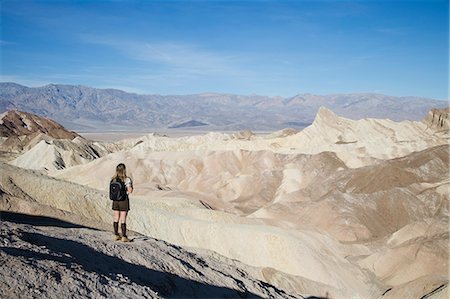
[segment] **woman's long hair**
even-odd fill
[[[126,172],[126,168],[125,164],[121,163],[119,164],[118,164],[116,168],[116,172],[114,176],[111,178],[114,179],[118,178],[123,182],[125,182],[126,176],[127,178]]]

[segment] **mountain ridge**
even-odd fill
[[[132,131],[150,129],[167,129],[174,124],[182,123],[190,119],[209,124],[201,127],[210,131],[251,129],[251,130],[278,130],[291,126],[303,129],[302,124],[311,124],[320,106],[325,106],[340,115],[354,119],[370,117],[375,118],[388,118],[394,120],[418,120],[423,118],[430,109],[448,107],[448,102],[418,97],[397,97],[371,93],[316,95],[305,93],[286,98],[255,95],[220,94],[212,92],[189,95],[167,95],[130,93],[117,89],[99,89],[81,85],[51,84],[40,87],[27,87],[16,83],[2,82],[0,86],[0,113],[8,110],[15,109],[37,114],[52,118],[71,130],[99,131],[122,130]]]

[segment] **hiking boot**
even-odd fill
[[[124,242],[130,242],[130,240],[126,237],[128,236],[122,236],[121,241]]]
[[[113,240],[116,241],[120,240],[121,239],[119,235],[114,235]]]

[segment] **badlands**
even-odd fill
[[[4,298],[37,297],[59,298],[63,296],[152,298],[167,297],[237,298],[246,297],[281,298],[449,298],[449,263],[449,109],[434,109],[421,121],[396,122],[385,119],[346,119],[322,107],[311,125],[301,131],[287,129],[266,135],[256,135],[249,131],[226,134],[217,132],[175,138],[154,134],[113,142],[90,141],[73,132],[65,131],[49,120],[25,112],[11,111],[1,115],[1,140],[0,207],[2,218],[0,249],[1,261],[0,297]],[[124,162],[134,183],[135,192],[131,196],[131,210],[127,221],[133,243],[112,242],[112,214],[107,192],[108,183],[116,165]]]

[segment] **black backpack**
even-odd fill
[[[111,200],[117,201],[121,201],[126,200],[127,196],[125,185],[119,178],[113,178],[110,183],[110,187],[109,196]]]

